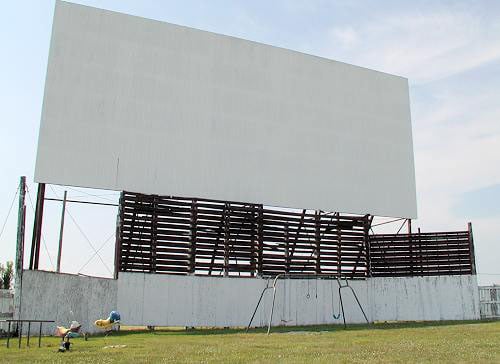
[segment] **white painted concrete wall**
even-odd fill
[[[14,308],[14,290],[0,289],[0,320],[11,319],[13,318]],[[2,330],[7,331],[7,323],[0,322],[0,333]]]
[[[14,291],[12,290],[4,289],[0,289],[0,319],[5,318],[12,318],[12,316],[14,309]]]
[[[156,275],[132,273],[121,273],[118,282],[118,308],[127,321],[134,324],[204,326],[243,326],[247,324],[266,281],[258,279]],[[475,276],[440,276],[434,277],[383,278],[350,281],[370,321],[456,320],[479,319],[479,310],[477,281]],[[338,286],[335,280],[321,280],[293,279],[295,280],[280,280],[278,284],[273,324],[296,325],[328,324],[342,322],[333,318],[333,313],[338,314],[339,310]],[[364,318],[350,290],[344,288],[342,292],[347,323],[364,323]],[[255,325],[263,325],[267,323],[272,291],[268,291],[263,300],[262,308],[257,312]]]
[[[26,271],[23,280],[23,318],[54,319],[60,324],[66,324],[73,319],[80,321],[86,330],[92,331],[92,322],[99,318],[105,318],[111,310],[116,309],[121,313],[123,323],[129,325],[181,326],[246,326],[267,281],[256,278],[232,278],[181,276],[135,273],[120,273],[118,281],[36,271]],[[442,276],[436,277],[385,278],[350,281],[370,321],[458,320],[479,319],[479,301],[476,276]],[[337,282],[330,280],[294,279],[278,281],[273,325],[305,325],[342,323],[342,318],[335,320],[333,315],[340,311]],[[342,293],[347,323],[363,323],[364,318],[349,289],[343,289]],[[267,324],[272,294],[270,289],[266,294],[254,320],[253,326],[263,326]]]
[[[379,321],[452,320],[472,320],[479,319],[479,302],[477,277],[469,275],[457,276],[410,277],[386,278],[373,278],[368,281],[371,298],[371,303],[370,307],[372,315],[375,321]]]
[[[21,319],[55,320],[55,324],[45,324],[44,334],[53,334],[56,326],[68,326],[72,320],[80,321],[83,331],[94,332],[93,322],[98,319],[107,318],[110,312],[116,309],[117,281],[111,279],[88,277],[50,272],[25,270],[23,274],[22,304]]]
[[[491,286],[483,286],[479,287],[480,310],[481,318],[486,319],[500,319],[500,286],[496,285]]]
[[[243,326],[247,325],[263,289],[266,285],[266,280],[254,279],[158,275],[131,273],[120,273],[118,284],[118,308],[127,323],[138,325],[193,326]],[[332,292],[335,314],[339,310],[337,282],[328,280],[302,280],[296,279],[278,281],[273,325],[307,325],[340,322],[333,319],[332,312]],[[343,295],[348,322],[363,322],[362,313],[355,304],[354,297],[348,292]],[[262,306],[256,314],[254,325],[259,326],[267,324],[273,290],[269,290],[263,299]],[[351,283],[364,307],[368,307],[367,281],[353,281]]]

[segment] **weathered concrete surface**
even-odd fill
[[[482,319],[500,319],[500,286],[496,285],[491,286],[483,286],[479,287],[480,313]]]
[[[13,318],[14,308],[14,290],[0,289],[0,320],[11,319]],[[6,331],[8,326],[7,323],[0,322],[0,331]]]
[[[116,310],[117,281],[111,279],[88,277],[50,272],[25,270],[23,274],[22,307],[21,319],[55,320],[55,324],[44,324],[44,334],[53,334],[56,326],[67,326],[73,320],[80,321],[83,331],[92,332],[97,331],[93,324],[95,320],[108,317],[110,310]]]
[[[24,271],[22,318],[56,320],[57,325],[66,325],[73,319],[82,323],[84,331],[96,331],[92,324],[98,318],[105,318],[111,310],[117,309],[121,314],[123,323],[131,325],[182,326],[246,326],[267,281],[262,279],[183,276],[135,273],[120,273],[118,280],[85,277],[39,271]],[[479,300],[476,276],[440,276],[434,277],[381,278],[350,281],[370,321],[454,320],[479,319]],[[340,310],[337,282],[332,280],[288,279],[278,281],[273,325],[302,325],[342,323],[342,318],[334,319]],[[350,290],[343,289],[342,294],[347,323],[363,323],[364,318]],[[267,325],[272,297],[272,290],[267,290],[252,326],[262,326]],[[44,333],[52,333],[55,325],[51,325],[45,328]]]
[[[266,285],[266,281],[261,279],[252,279],[159,275],[132,273],[120,273],[118,284],[118,309],[129,324],[137,325],[192,326],[244,326],[248,323],[262,291]],[[332,317],[332,298],[335,315],[339,312],[338,289],[336,281],[327,280],[295,279],[278,281],[273,322],[274,325],[307,325],[340,322]],[[348,322],[364,322],[363,316],[350,292],[343,293],[344,305]],[[267,324],[272,298],[272,290],[268,290],[256,315],[253,325],[259,326]],[[366,281],[353,281],[351,283],[364,307],[367,307],[367,288]]]
[[[371,295],[371,302],[370,306],[371,314],[375,321],[386,321],[393,320],[397,321],[430,320],[470,320],[479,319],[479,301],[477,280],[476,276],[464,275],[460,276],[405,277],[389,278],[372,278],[367,281],[370,287]]]
[[[14,291],[12,290],[4,289],[0,289],[0,319],[4,318],[12,318],[14,309]]]
[[[247,324],[266,282],[260,279],[250,279],[156,275],[132,273],[121,273],[118,283],[118,308],[131,324],[206,326],[243,326]],[[356,293],[370,321],[452,320],[479,319],[479,302],[476,276],[441,276],[436,277],[378,278],[350,282]],[[278,284],[273,324],[300,325],[341,323],[332,316],[339,313],[338,285],[335,281],[321,280],[293,279],[295,280],[280,280]],[[342,293],[347,322],[352,323],[364,322],[364,318],[349,289],[344,289]],[[268,291],[255,318],[255,325],[265,325],[268,321],[272,291]]]

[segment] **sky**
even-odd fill
[[[427,231],[465,230],[469,220],[473,225],[477,269],[480,284],[500,283],[500,216],[500,1],[320,1],[249,1],[239,0],[227,1],[82,0],[73,2],[187,26],[291,49],[402,76],[409,79],[419,219],[412,224]],[[27,176],[28,184],[26,250],[30,248],[36,185],[33,181],[34,167],[54,6],[54,0],[17,1],[0,2],[0,162],[0,263],[14,259],[17,216],[15,194],[21,174]],[[68,205],[64,235],[62,271],[110,277],[113,268],[114,234],[117,208],[75,205]],[[40,269],[53,270],[56,260],[61,209],[60,203],[46,201]],[[47,188],[47,197],[61,197],[65,188],[69,197],[105,202],[117,202],[117,192],[53,186]]]

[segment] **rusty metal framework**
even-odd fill
[[[116,271],[251,277],[257,275],[273,275],[282,274],[293,275],[330,276],[361,279],[372,276],[445,275],[474,273],[475,269],[471,227],[468,231],[459,232],[402,234],[369,234],[373,216],[360,216],[307,210],[297,211],[266,207],[260,204],[152,195],[128,192],[123,192],[120,199],[116,246],[115,267]]]

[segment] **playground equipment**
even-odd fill
[[[347,327],[346,323],[343,303],[342,298],[342,289],[345,288],[349,288],[353,294],[354,297],[368,325],[370,323],[358,298],[354,289],[349,285],[349,281],[345,278],[344,279],[345,283],[346,284],[342,285],[341,280],[343,278],[337,278],[336,280],[338,284],[339,300],[341,309],[341,313],[339,312],[339,315],[332,314],[334,319],[338,319],[340,315],[340,314],[342,314],[344,327],[345,329]],[[333,309],[333,286],[332,288],[332,311]]]
[[[71,343],[69,339],[79,337],[80,335],[81,324],[77,321],[72,321],[70,327],[66,328],[62,326],[57,326],[55,334],[56,336],[63,337],[58,352],[64,352],[70,349]],[[85,339],[87,337],[84,333]]]
[[[277,283],[280,278],[292,277],[285,274],[279,274],[274,277],[274,279],[270,278],[267,279],[266,285],[262,291],[259,299],[246,329],[247,333],[252,323],[258,309],[266,292],[271,289],[273,290],[271,309],[269,316],[268,326],[267,331],[268,336],[270,333],[274,310]],[[342,284],[342,277],[334,276],[333,279],[338,283],[338,287],[340,311],[337,316],[333,312],[333,319],[338,320],[342,314],[344,327],[345,329],[347,326],[345,316],[344,307],[342,297],[342,289],[346,288],[350,289],[367,323],[370,324],[370,323],[360,302],[354,289],[350,286],[347,278],[344,278],[344,284]],[[332,311],[334,310],[333,305],[333,280],[332,283]],[[307,297],[309,300],[310,296],[308,291]],[[294,279],[299,277],[294,275]]]
[[[96,320],[94,324],[99,328],[105,330],[106,332],[111,331],[114,326],[115,326],[119,327],[121,318],[119,313],[116,311],[111,311],[108,318],[106,319],[102,319]]]
[[[273,315],[275,299],[276,291],[276,285],[278,280],[282,275],[283,274],[278,274],[274,279],[272,282],[272,285],[268,285],[271,281],[271,279],[267,279],[266,286],[263,290],[260,296],[259,300],[255,309],[246,330],[247,333],[249,329],[256,313],[261,302],[265,292],[270,289],[273,289],[273,293],[272,304],[271,310],[269,318],[267,334],[269,335],[270,333],[271,324]]]

